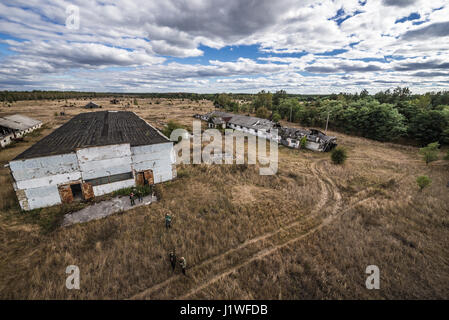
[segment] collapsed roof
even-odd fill
[[[19,130],[21,131],[26,130],[42,123],[43,122],[23,115],[17,114],[14,115],[6,116],[0,118],[0,126],[15,130]]]

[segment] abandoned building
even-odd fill
[[[176,177],[175,156],[172,142],[161,133],[133,112],[125,111],[99,111],[79,114],[19,155],[8,164],[14,179],[14,187],[22,210],[28,210],[81,200],[86,200],[121,189],[138,185],[153,184],[170,180]]]
[[[277,135],[272,135],[271,129],[278,128],[279,125],[267,119],[249,116],[241,115],[218,111],[214,111],[203,115],[194,115],[194,117],[206,121],[210,123],[209,127],[225,127],[259,136],[267,139],[271,139],[279,142],[281,138]]]
[[[20,114],[14,114],[16,115],[5,116],[0,118],[0,143],[1,147],[5,147],[15,140],[21,138],[25,135],[41,127],[43,123],[42,121],[36,120]]]
[[[84,106],[84,108],[89,109],[97,108],[101,108],[103,107],[95,103],[91,102],[90,102]]]
[[[300,141],[304,137],[306,137],[306,148],[311,150],[316,151],[326,152],[332,150],[337,144],[336,137],[328,136],[318,130],[314,129],[303,129],[282,127],[279,131],[281,139],[280,143],[285,146],[299,149],[301,145]]]
[[[324,152],[332,150],[337,144],[336,137],[328,136],[316,129],[302,129],[282,127],[279,124],[267,119],[260,118],[218,111],[214,111],[203,115],[197,114],[194,117],[208,122],[208,127],[211,128],[225,127],[255,135],[268,139],[276,141],[285,146],[293,148],[300,148],[300,141],[304,136],[307,139],[306,148],[311,150]],[[279,134],[275,135],[273,129],[277,129]]]

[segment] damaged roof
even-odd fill
[[[141,118],[134,113],[129,111],[100,111],[98,112],[88,112],[79,114],[44,138],[16,157],[14,160],[19,160],[75,152],[76,149],[89,147],[128,143],[132,146],[136,146],[147,145],[170,142],[167,138]]]
[[[241,115],[230,113],[219,111],[213,111],[206,115],[210,117],[216,116],[214,117],[219,117],[225,119],[229,123],[249,128],[269,130],[275,125],[271,120],[256,117]]]
[[[0,126],[1,126],[15,130],[26,130],[35,126],[41,123],[42,123],[42,121],[36,120],[26,116],[18,114],[14,114],[16,115],[5,116],[0,118]]]

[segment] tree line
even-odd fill
[[[320,127],[324,128],[328,119],[330,129],[382,141],[392,141],[403,140],[414,141],[421,145],[426,145],[432,142],[438,142],[442,144],[449,144],[449,91],[437,92],[422,94],[412,94],[409,88],[398,88],[391,90],[381,91],[371,96],[366,89],[354,94],[343,93],[328,95],[312,95],[304,96],[287,94],[283,89],[274,93],[262,91],[252,97],[250,102],[239,103],[229,94],[218,94],[214,100],[215,106],[232,112],[255,113],[257,117],[268,118],[274,121],[286,120],[297,123],[303,126]]]

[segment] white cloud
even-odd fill
[[[359,0],[330,0],[316,1],[272,0],[251,1],[207,0],[126,1],[4,0],[0,5],[0,31],[13,39],[0,40],[14,54],[0,55],[0,88],[12,89],[53,88],[61,83],[80,89],[110,90],[217,91],[249,91],[267,88],[286,88],[291,91],[360,91],[362,86],[373,90],[396,85],[416,86],[416,90],[445,87],[448,83],[446,71],[449,61],[448,5],[446,0],[427,1],[423,0],[408,1],[398,0],[368,1],[363,6]],[[195,57],[208,61],[208,57],[200,45],[218,49],[228,46],[258,45],[263,55],[224,61],[215,57],[206,64],[195,64],[182,58]],[[71,3],[80,7],[80,30],[72,30],[65,27],[66,9]],[[417,12],[420,19],[394,23]],[[347,50],[336,55],[328,56],[321,54],[342,49]],[[177,57],[176,63],[167,61],[166,57]],[[299,57],[294,54],[308,53]]]

